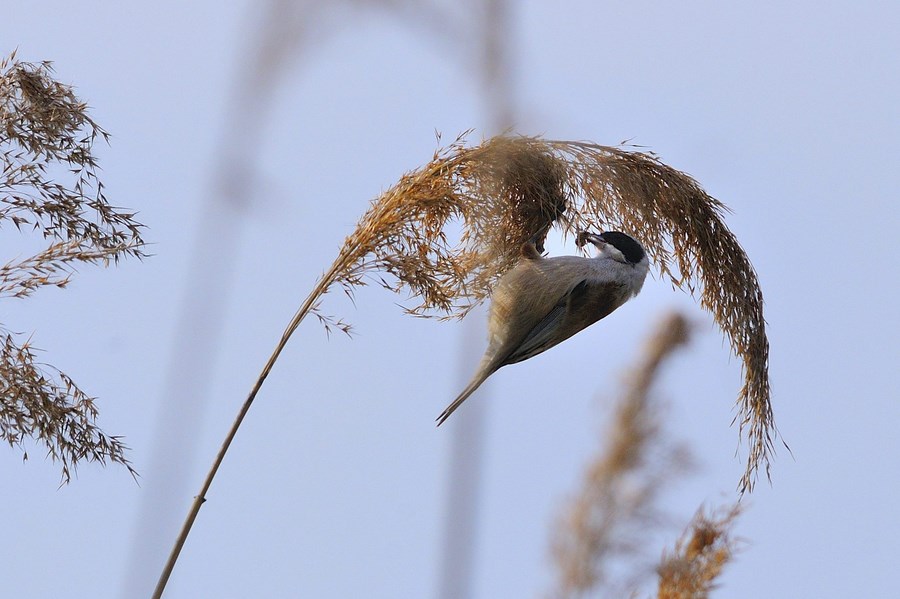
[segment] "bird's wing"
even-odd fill
[[[613,288],[619,285],[611,282],[600,282],[583,279],[568,292],[562,296],[554,306],[526,335],[518,346],[514,348],[503,363],[510,364],[522,361],[539,354],[606,316],[616,309],[620,303],[615,300],[619,294]]]
[[[587,284],[587,280],[582,280],[570,291],[561,297],[554,306],[526,335],[522,341],[511,353],[503,363],[510,364],[522,361],[541,353],[553,345],[548,342],[554,341],[554,333],[560,326],[565,318],[568,306],[572,298],[576,298],[584,294]]]

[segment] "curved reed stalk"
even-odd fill
[[[662,273],[670,276],[673,284],[694,294],[698,286],[702,306],[711,312],[730,340],[734,350],[744,361],[746,381],[739,397],[741,429],[748,425],[751,451],[741,489],[751,489],[760,465],[768,469],[774,423],[770,407],[767,368],[768,350],[763,319],[761,293],[750,262],[722,220],[723,205],[705,193],[692,178],[660,162],[655,156],[626,149],[579,142],[547,141],[532,137],[498,136],[467,148],[464,134],[436,153],[428,164],[401,177],[395,185],[376,198],[340,250],[339,255],[290,322],[243,405],[193,505],[154,595],[159,597],[225,452],[282,349],[304,318],[311,313],[329,321],[316,311],[322,296],[337,285],[349,293],[373,280],[394,291],[407,288],[421,303],[406,310],[416,316],[461,317],[489,296],[494,282],[517,261],[522,243],[535,238],[540,249],[550,228],[557,225],[566,235],[585,228],[620,227],[641,240]],[[459,242],[451,242],[448,231],[459,222],[463,229]],[[349,331],[348,325],[338,321],[338,327]]]

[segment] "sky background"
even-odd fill
[[[32,336],[46,358],[98,398],[103,430],[125,437],[142,478],[138,486],[123,468],[84,465],[70,485],[58,489],[59,471],[32,446],[26,464],[16,448],[0,452],[0,504],[7,513],[0,553],[5,597],[135,597],[149,596],[167,551],[228,427],[285,325],[373,198],[433,155],[436,129],[448,140],[474,126],[474,142],[492,125],[471,55],[389,10],[345,6],[295,22],[306,32],[272,79],[270,99],[242,105],[234,101],[258,45],[262,3],[197,1],[188,3],[7,2],[0,23],[0,54],[17,49],[20,60],[54,60],[58,79],[74,85],[113,140],[98,151],[110,202],[139,211],[154,257],[106,270],[84,266],[66,290],[46,289],[26,301],[4,301],[3,326]],[[684,2],[674,3],[514,2],[508,35],[517,132],[611,144],[630,139],[692,176],[734,211],[726,219],[758,271],[766,302],[776,423],[794,455],[779,447],[771,484],[759,483],[735,529],[746,544],[721,579],[718,597],[892,597],[900,551],[900,412],[897,230],[900,151],[900,13],[895,2]],[[334,294],[324,309],[355,324],[356,337],[326,336],[315,320],[304,323],[278,362],[218,474],[169,585],[168,597],[434,597],[437,589],[451,427],[434,429],[433,419],[465,384],[463,338],[467,325],[409,318],[395,305],[406,301],[374,286],[360,291],[355,306]],[[666,310],[681,309],[696,323],[692,345],[667,364],[657,389],[668,435],[690,446],[698,466],[665,495],[666,523],[652,558],[673,541],[698,507],[730,504],[746,458],[731,420],[742,373],[708,314],[663,281],[648,279],[642,295],[590,330],[524,364],[501,370],[472,402],[484,401],[486,434],[473,597],[535,597],[553,587],[549,542],[555,520],[602,438],[605,418],[623,373]],[[223,296],[215,345],[176,361],[183,367],[209,371],[209,383],[172,404],[173,350],[196,343],[209,332],[180,315],[199,287]],[[245,185],[249,202],[234,212],[222,207],[221,155],[253,158],[224,186]],[[225,255],[228,269],[191,269],[191,256]],[[4,231],[2,260],[17,253],[16,232]],[[226,222],[237,223],[235,237],[203,238]],[[552,243],[550,253],[574,253],[574,247]]]

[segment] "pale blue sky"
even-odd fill
[[[889,597],[896,592],[895,569],[900,558],[898,348],[897,182],[900,160],[900,12],[893,2],[686,2],[674,3],[516,3],[512,35],[520,133],[613,144],[628,138],[693,176],[734,211],[727,219],[758,270],[766,301],[776,422],[795,455],[779,451],[771,486],[760,483],[736,529],[749,542],[723,575],[719,597]],[[138,487],[122,469],[84,466],[70,486],[57,490],[58,470],[34,449],[25,465],[16,450],[0,451],[0,503],[8,514],[0,556],[3,594],[12,597],[148,596],[168,547],[135,547],[139,508],[164,477],[148,470],[174,338],[200,333],[176,326],[203,199],[212,187],[214,155],[225,128],[227,102],[258,19],[251,4],[200,1],[143,4],[18,2],[3,6],[0,54],[18,47],[21,60],[54,60],[60,80],[74,84],[113,139],[100,158],[110,200],[140,211],[155,257],[105,271],[85,266],[66,291],[46,290],[26,302],[4,302],[3,326],[31,334],[52,362],[98,397],[104,430],[125,436],[143,480]],[[334,294],[324,307],[356,325],[356,338],[327,337],[313,321],[305,323],[280,359],[219,473],[170,583],[169,597],[432,597],[436,588],[449,433],[432,421],[463,384],[459,354],[462,326],[404,317],[387,291],[367,287],[352,305]],[[346,11],[285,69],[259,142],[253,204],[243,216],[228,300],[203,425],[192,433],[197,455],[178,456],[190,482],[149,525],[172,539],[223,435],[284,326],[373,197],[432,156],[435,128],[448,140],[462,130],[489,127],[471,67],[380,10]],[[489,384],[483,505],[474,588],[477,598],[537,596],[552,584],[547,540],[555,518],[597,443],[602,417],[622,373],[663,311],[680,306],[699,323],[693,345],[667,366],[660,388],[671,435],[688,443],[697,455],[698,470],[667,495],[672,540],[698,506],[729,503],[745,462],[731,418],[741,372],[708,317],[665,283],[649,280],[640,296],[604,322],[532,361],[500,371]],[[136,554],[144,570],[129,575]]]

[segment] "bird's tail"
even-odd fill
[[[472,380],[460,394],[440,415],[436,420],[439,427],[465,400],[480,387],[480,386],[497,368],[483,367],[478,372]]]

